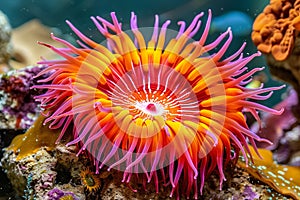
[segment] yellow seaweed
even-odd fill
[[[44,116],[40,115],[38,118],[35,122],[26,132],[26,133],[16,136],[8,148],[8,150],[11,150],[18,154],[16,159],[19,160],[29,155],[36,153],[41,147],[45,146],[47,150],[51,150],[56,146],[55,142],[58,137],[60,133],[60,129],[56,129],[56,130],[49,129],[47,125],[43,126]]]
[[[249,147],[253,156],[253,163],[249,163],[247,168],[244,158],[242,156],[238,162],[238,165],[246,170],[246,171],[257,179],[267,184],[275,190],[284,195],[287,195],[295,199],[300,199],[300,179],[296,177],[300,175],[300,167],[291,166],[285,165],[280,165],[275,162],[272,157],[272,152],[268,150],[264,149],[258,149],[259,152],[263,159],[259,158],[256,154],[253,148],[249,144]]]

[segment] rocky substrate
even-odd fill
[[[37,199],[58,199],[64,195],[72,195],[73,199],[102,199],[109,200],[126,199],[131,200],[150,199],[154,200],[165,199],[175,199],[169,197],[170,191],[170,186],[166,187],[161,186],[158,195],[155,191],[154,184],[147,184],[145,189],[143,184],[134,181],[130,182],[130,187],[122,182],[122,172],[114,171],[100,171],[99,177],[100,181],[99,189],[92,191],[87,190],[86,185],[82,183],[81,172],[88,167],[93,168],[87,157],[81,155],[77,158],[76,153],[77,151],[75,146],[66,147],[65,145],[58,145],[54,150],[48,151],[44,148],[39,149],[36,153],[18,160],[17,154],[9,150],[5,150],[2,160],[2,165],[18,195],[28,199],[32,198]],[[207,179],[201,199],[237,199],[289,199],[282,196],[263,183],[256,180],[241,168],[235,167],[226,171],[227,180],[223,184],[223,189],[219,191],[219,178],[214,174]],[[132,191],[137,190],[137,192]]]

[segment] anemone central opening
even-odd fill
[[[155,104],[151,103],[149,103],[146,107],[146,109],[152,112],[156,112],[156,109]]]
[[[148,102],[144,101],[142,102],[136,102],[135,107],[137,109],[143,113],[145,115],[149,117],[154,116],[159,116],[157,115],[163,116],[165,113],[166,112],[164,108],[160,103],[156,102]]]

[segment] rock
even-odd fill
[[[53,59],[57,57],[54,53],[47,48],[43,47],[44,46],[38,44],[38,42],[44,42],[49,44],[53,44],[57,45],[56,41],[52,40],[50,36],[51,30],[49,27],[43,25],[40,21],[36,20],[32,20],[25,23],[21,26],[14,29],[12,33],[12,43],[14,48],[13,51],[14,60],[10,60],[10,65],[15,69],[19,69],[31,65],[35,65],[41,60],[41,56],[48,59]],[[62,46],[58,44],[58,47],[62,47]],[[26,40],[23,39],[26,37]]]
[[[15,190],[19,196],[24,196],[28,199],[34,198],[43,200],[53,188],[60,188],[60,189],[73,194],[79,199],[85,199],[84,188],[80,183],[80,170],[85,166],[84,159],[79,160],[74,151],[74,147],[70,147],[68,148],[63,145],[58,147],[53,151],[47,151],[46,148],[42,148],[34,154],[29,155],[19,160],[17,158],[17,154],[12,151],[6,150],[2,159],[2,166],[11,182]],[[61,152],[62,148],[64,152]]]
[[[3,72],[7,72],[9,69],[8,64],[8,60],[10,59],[12,51],[12,46],[10,42],[11,35],[11,31],[12,33],[11,27],[6,16],[3,12],[0,11],[0,73]]]
[[[16,159],[18,153],[6,150],[3,158],[1,162],[9,178],[19,195],[37,199],[49,199],[54,200],[59,198],[53,198],[53,196],[71,196],[75,199],[88,199],[92,200],[97,199],[114,200],[118,199],[123,200],[134,200],[147,199],[151,200],[168,199],[174,199],[174,197],[169,197],[170,191],[170,187],[165,187],[161,184],[158,195],[155,191],[154,184],[150,183],[141,183],[138,179],[127,184],[122,182],[123,173],[115,170],[108,172],[104,169],[100,170],[99,177],[101,181],[98,189],[92,192],[88,191],[86,186],[82,180],[82,171],[88,167],[93,168],[87,157],[82,155],[76,156],[77,151],[75,146],[66,147],[65,145],[59,145],[52,151],[48,151],[44,148],[42,148],[34,154],[30,155],[19,160]],[[284,198],[284,197],[261,182],[257,181],[249,174],[240,167],[236,167],[226,172],[227,181],[223,183],[223,190],[215,189],[219,187],[219,177],[214,174],[206,181],[201,198],[206,199],[253,199]]]

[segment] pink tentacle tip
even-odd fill
[[[281,115],[284,111],[286,109],[282,108],[278,111],[276,111],[278,112],[274,114],[278,115]]]
[[[104,108],[101,102],[97,102],[94,104],[94,108],[98,108],[101,112],[106,112],[107,113],[112,111],[111,108]]]
[[[260,56],[262,55],[261,51],[257,51],[257,55]]]
[[[59,141],[55,141],[56,146],[57,145],[60,144],[60,139]]]
[[[279,89],[282,89],[288,86],[285,84],[281,85],[283,86],[279,86]]]
[[[232,32],[231,27],[228,27],[225,33],[227,34],[229,34],[227,33],[232,34]]]
[[[259,142],[264,142],[270,145],[273,145],[273,141],[272,143],[270,140],[262,138],[262,139],[259,140]]]

